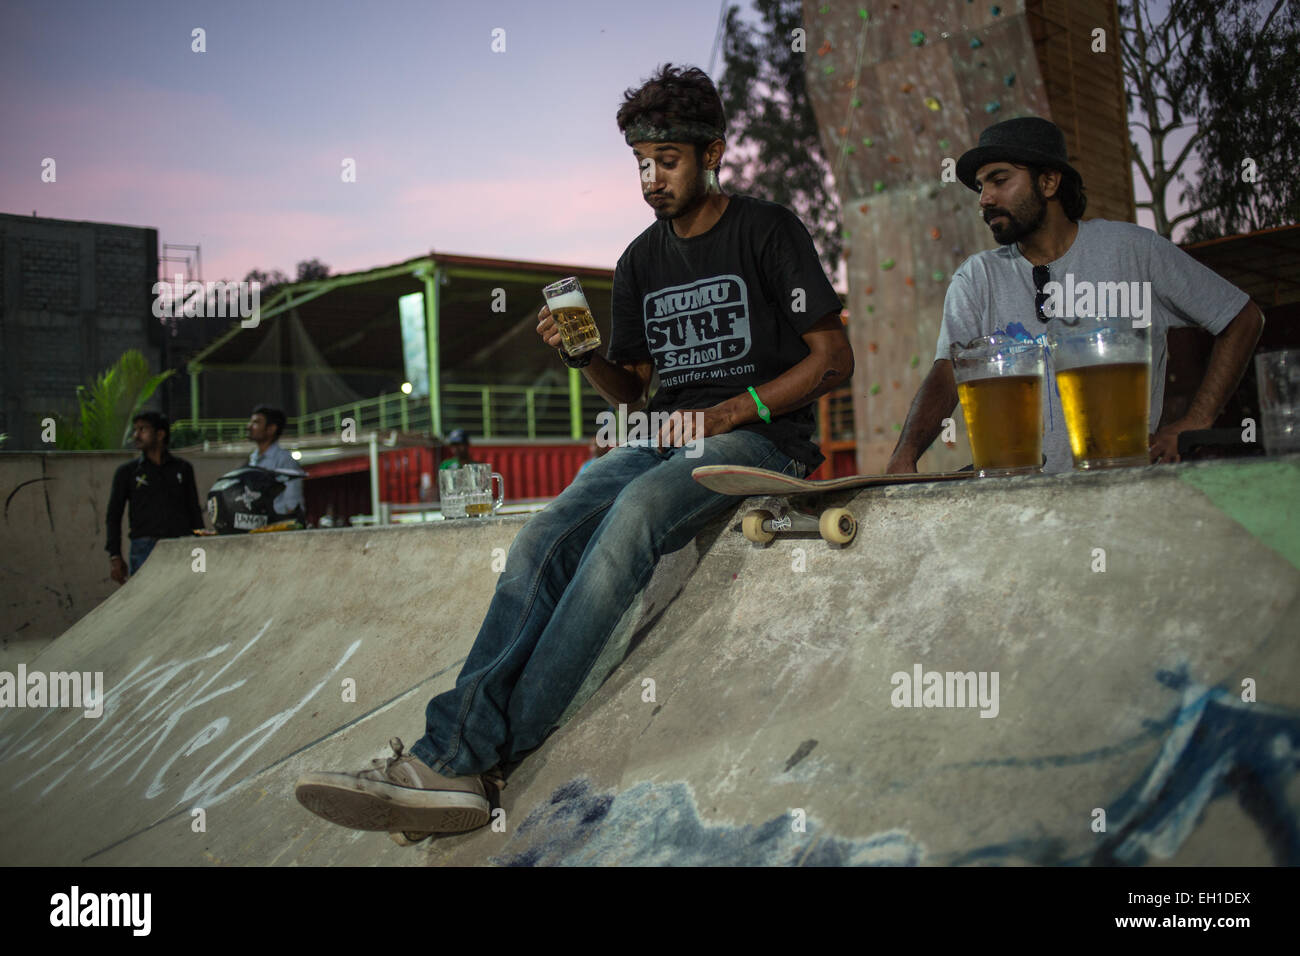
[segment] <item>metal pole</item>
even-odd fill
[[[377,437],[377,432],[371,431],[368,442],[369,446],[370,486],[371,510],[373,524],[379,524],[380,499],[379,468]]]
[[[572,439],[582,439],[582,434],[581,383],[582,377],[578,369],[569,368],[569,394],[571,435]]]
[[[440,348],[439,291],[442,275],[442,269],[434,264],[431,274],[427,271],[424,276],[425,293],[424,298],[426,325],[431,431],[436,436],[442,436],[442,419],[440,377]]]

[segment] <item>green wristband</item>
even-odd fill
[[[750,386],[748,390],[756,405],[760,419],[766,423],[771,423],[771,414],[768,408],[759,397],[754,387]]]

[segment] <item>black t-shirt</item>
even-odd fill
[[[810,354],[800,336],[826,315],[841,312],[842,304],[826,276],[808,232],[794,213],[775,203],[733,194],[720,219],[707,233],[686,239],[676,235],[669,220],[659,220],[633,241],[618,261],[613,282],[611,340],[607,358],[614,363],[653,360],[660,384],[646,410],[652,412],[708,408],[776,378]],[[741,426],[764,434],[782,451],[813,469],[825,459],[811,439],[817,427],[813,403],[792,412]]]
[[[142,537],[159,538],[188,536],[192,529],[203,529],[204,522],[192,466],[185,460],[164,452],[162,466],[156,465],[144,455],[121,464],[114,474],[108,508],[106,549],[112,557],[120,554],[121,521],[125,507],[129,503],[129,538]]]

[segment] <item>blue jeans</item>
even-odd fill
[[[618,663],[605,656],[600,673],[592,673],[619,621],[648,582],[660,557],[684,547],[711,521],[736,506],[740,499],[708,491],[691,478],[691,469],[706,464],[750,465],[801,475],[805,469],[757,432],[738,430],[702,440],[702,454],[691,459],[684,448],[657,450],[623,445],[590,464],[559,497],[525,524],[513,541],[486,617],[453,688],[428,701],[425,734],[410,751],[437,771],[451,775],[477,774],[517,759],[540,744],[558,726],[579,690],[603,681]]]
[[[150,554],[158,539],[149,537],[130,538],[129,563],[129,569],[131,576],[136,573]]]

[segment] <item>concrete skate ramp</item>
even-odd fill
[[[98,720],[67,708],[0,711],[0,864],[1140,864],[1297,864],[1300,736],[1300,458],[888,489],[838,495],[860,519],[858,541],[839,552],[816,540],[781,540],[761,551],[733,531],[743,507],[666,561],[617,632],[629,655],[574,717],[511,774],[496,827],[399,849],[382,834],[350,832],[315,818],[293,800],[293,782],[304,769],[358,769],[385,752],[388,737],[419,738],[426,698],[452,685],[494,588],[502,554],[524,519],[206,539],[202,572],[187,541],[162,541],[140,575],[28,665],[38,671],[103,671],[109,700]],[[966,683],[927,676],[970,673],[975,700],[956,698]]]

